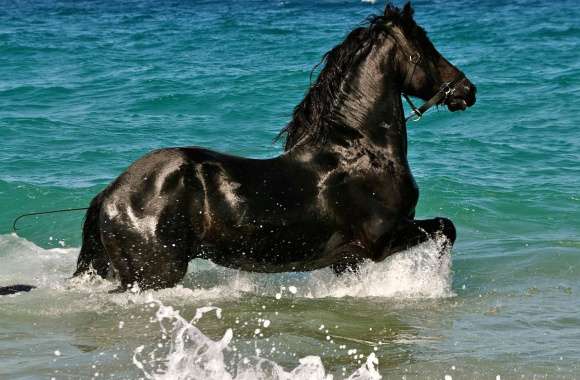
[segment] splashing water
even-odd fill
[[[0,279],[3,284],[30,283],[40,287],[29,294],[15,296],[10,312],[26,315],[41,315],[45,318],[68,319],[84,331],[84,323],[77,316],[81,313],[97,313],[105,318],[100,328],[121,331],[136,340],[122,350],[141,377],[158,380],[173,379],[285,379],[313,379],[328,380],[336,377],[360,380],[380,378],[376,354],[383,355],[380,340],[365,335],[363,331],[346,326],[350,321],[334,322],[348,328],[349,333],[318,332],[318,325],[326,322],[323,310],[314,327],[301,326],[299,342],[276,335],[276,357],[264,358],[268,353],[258,349],[262,338],[266,343],[272,335],[250,334],[254,327],[243,327],[244,322],[259,323],[259,329],[294,334],[283,325],[293,322],[295,300],[300,305],[315,299],[351,297],[357,298],[374,297],[403,299],[451,297],[451,255],[439,256],[441,242],[431,241],[391,257],[380,263],[363,263],[358,274],[349,273],[337,278],[329,268],[306,273],[257,274],[224,268],[199,260],[192,263],[182,286],[156,291],[142,291],[108,294],[117,287],[114,282],[84,275],[69,281],[79,249],[73,248],[44,249],[15,235],[0,235],[0,255],[4,265],[0,266]],[[214,341],[205,334],[216,334],[215,330],[202,331],[195,325],[209,313],[219,318],[235,315],[235,324],[221,324],[222,338]],[[161,337],[140,336],[141,326],[135,324],[141,312],[138,305],[145,305],[145,321],[152,307],[157,309],[152,326],[159,324]],[[318,349],[305,349],[301,342],[315,341],[321,335],[318,345],[328,341],[329,346]],[[191,322],[182,317],[176,305],[185,313],[191,304],[197,304]],[[322,359],[333,352],[347,364],[323,363]],[[67,358],[66,346],[48,346],[51,353],[58,351]],[[258,311],[244,301],[248,297],[261,303]],[[354,357],[347,351],[346,343],[360,350]],[[264,304],[268,305],[268,317],[258,315]],[[373,346],[376,353],[366,352],[366,363],[361,353]],[[224,310],[212,305],[216,301],[223,304]],[[248,343],[256,347],[253,351],[243,344]],[[271,310],[272,303],[279,305],[279,309]],[[198,307],[206,302],[212,306]],[[238,319],[239,312],[247,314]],[[280,320],[275,319],[280,310]]]
[[[367,262],[362,265],[357,273],[350,273],[340,277],[335,276],[330,270],[315,271],[310,277],[305,290],[305,296],[314,298],[351,296],[356,297],[385,297],[408,298],[440,298],[449,297],[454,295],[451,289],[451,256],[449,251],[441,254],[445,238],[437,238],[389,257],[382,263]]]
[[[338,277],[328,268],[305,273],[284,273],[274,274],[252,273],[221,267],[202,260],[195,260],[191,263],[183,286],[157,291],[158,295],[163,298],[193,298],[197,299],[238,298],[245,294],[265,295],[280,298],[284,295],[309,298],[346,297],[429,298],[442,298],[454,296],[451,288],[452,276],[450,251],[441,255],[443,239],[434,239],[394,255],[379,263],[366,262],[361,265],[358,273],[347,273]],[[109,281],[81,278],[66,282],[73,270],[78,248],[65,248],[43,249],[16,235],[0,235],[0,249],[3,253],[3,265],[0,269],[0,279],[4,284],[26,282],[40,287],[63,290],[72,287],[92,292],[97,285],[103,291],[115,286]],[[142,293],[128,295],[110,296],[119,303],[145,303]]]
[[[299,365],[289,373],[275,362],[258,356],[245,358],[228,370],[228,365],[224,353],[230,349],[229,345],[233,336],[233,330],[228,328],[220,340],[214,341],[203,334],[194,324],[207,312],[215,310],[219,319],[221,311],[219,308],[211,307],[198,308],[194,318],[190,323],[180,315],[179,311],[156,300],[149,293],[147,301],[150,305],[159,307],[155,316],[161,328],[163,343],[158,343],[148,350],[145,346],[140,346],[135,349],[133,357],[133,362],[143,373],[147,379],[162,380],[175,379],[180,380],[251,380],[258,379],[281,380],[332,380],[333,376],[326,373],[320,357],[316,356],[309,356],[299,359]],[[363,366],[355,371],[348,379],[355,380],[376,380],[382,378],[375,367],[378,363],[376,356],[372,352]],[[160,352],[161,348],[166,348],[166,352]]]
[[[440,257],[443,240],[433,240],[391,257],[381,263],[363,263],[358,274],[350,273],[337,278],[329,269],[313,271],[300,286],[291,285],[298,282],[294,276],[286,274],[270,275],[247,273],[219,267],[208,268],[217,272],[215,277],[228,280],[213,286],[223,294],[237,294],[248,292],[267,294],[275,292],[274,298],[280,299],[282,294],[312,298],[339,297],[351,296],[358,297],[438,298],[452,296],[451,285],[451,257],[448,251]],[[134,362],[149,379],[163,380],[168,379],[229,379],[244,380],[248,379],[301,380],[330,380],[333,376],[327,373],[319,356],[307,356],[299,359],[299,365],[288,373],[274,361],[256,356],[244,358],[234,365],[228,365],[224,353],[229,350],[234,331],[228,329],[219,341],[213,341],[202,333],[194,324],[202,318],[204,314],[215,310],[217,316],[221,319],[221,309],[213,307],[198,308],[192,323],[185,320],[178,312],[147,295],[147,301],[158,306],[156,317],[165,336],[171,336],[168,352],[159,356],[156,347],[148,353],[149,360],[145,359],[145,347],[141,346],[135,351]],[[371,353],[364,364],[347,378],[352,380],[381,379],[380,375],[375,366],[379,364],[375,354]]]
[[[273,274],[251,273],[210,265],[206,262],[193,264],[186,282],[191,285],[208,285],[208,291],[219,290],[230,295],[236,295],[247,293],[274,296],[279,300],[283,294],[308,298],[376,297],[413,299],[418,298],[445,298],[454,296],[452,289],[451,253],[447,250],[442,254],[444,238],[437,238],[396,254],[379,263],[368,261],[362,264],[357,273],[346,273],[338,277],[328,268],[306,273],[291,273]]]

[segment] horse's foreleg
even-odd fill
[[[374,261],[381,261],[393,254],[410,248],[431,239],[435,239],[441,237],[445,238],[444,244],[441,251],[441,255],[445,252],[447,248],[452,246],[456,238],[456,231],[454,225],[451,220],[444,218],[436,218],[424,220],[408,220],[404,221],[395,227],[393,231],[383,235],[375,247]]]
[[[337,258],[337,261],[330,266],[336,275],[341,275],[346,272],[357,272],[360,263],[369,257],[369,251],[355,243],[349,243],[336,248],[333,253],[333,256]]]

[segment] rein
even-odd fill
[[[427,101],[417,108],[406,93],[402,93],[403,96],[412,109],[411,114],[405,118],[405,122],[411,121],[419,121],[426,112],[435,105],[445,102],[448,98],[454,94],[455,90],[455,86],[465,78],[464,74],[462,73],[451,81],[442,84],[436,94]],[[409,56],[410,63],[414,63],[409,82],[413,77],[417,66],[421,61],[421,56],[418,52]]]

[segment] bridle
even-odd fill
[[[406,93],[401,93],[412,109],[412,113],[405,118],[405,122],[411,121],[419,121],[426,112],[435,105],[446,102],[455,92],[455,88],[458,83],[465,79],[465,75],[462,72],[453,80],[442,84],[434,96],[417,108]],[[416,68],[422,59],[421,55],[418,52],[413,54],[409,55],[409,60],[414,65],[408,80],[404,81],[408,85],[413,78]],[[430,76],[428,72],[425,70],[426,75]]]

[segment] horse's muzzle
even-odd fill
[[[449,110],[453,112],[460,110],[464,110],[474,105],[476,101],[476,93],[477,89],[472,83],[467,80],[458,83],[455,87],[452,95],[447,99],[446,104]]]

